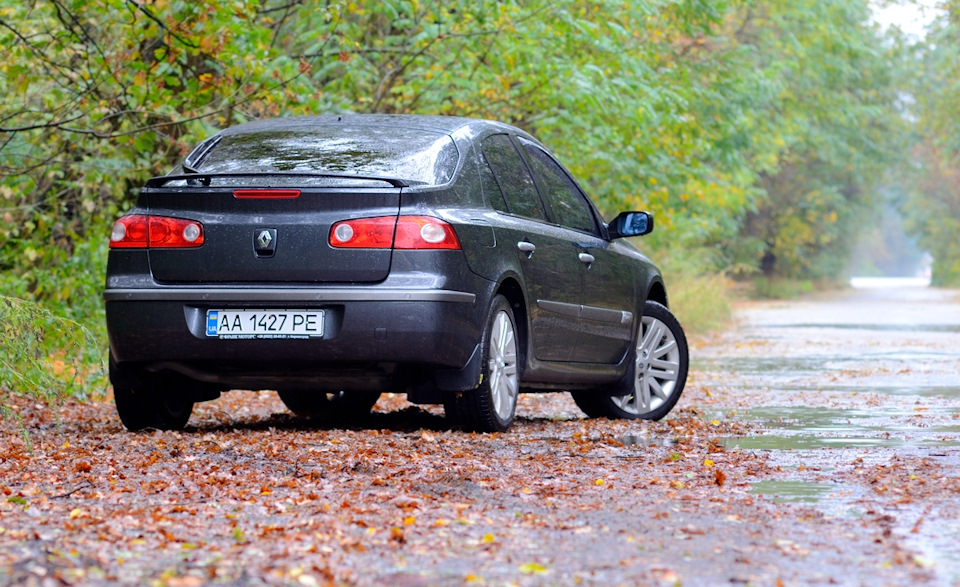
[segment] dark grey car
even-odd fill
[[[128,429],[184,427],[196,401],[211,400],[230,389],[276,389],[289,409],[300,414],[368,412],[382,392],[404,393],[414,403],[441,403],[454,422],[468,430],[501,431],[511,425],[519,391],[569,391],[588,416],[660,419],[676,404],[686,380],[688,356],[684,332],[669,310],[661,272],[623,237],[646,234],[654,227],[651,214],[625,211],[607,225],[576,182],[541,143],[519,129],[496,122],[450,117],[347,115],[262,120],[229,128],[203,142],[168,175],[148,181],[134,207],[114,225],[104,294],[110,345],[110,375],[120,418]]]

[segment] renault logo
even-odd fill
[[[265,229],[254,230],[254,248],[255,254],[259,257],[272,257],[276,251],[277,229]]]

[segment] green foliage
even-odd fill
[[[960,101],[960,62],[956,59],[960,48],[960,2],[954,0],[942,4],[943,9],[928,35],[926,42],[912,47],[911,60],[903,66],[903,73],[911,82],[912,95],[915,101],[911,110],[916,119],[916,139],[909,165],[900,172],[907,196],[902,207],[908,229],[916,236],[918,243],[933,255],[933,285],[960,286],[960,111],[956,108]]]
[[[3,329],[0,338],[0,417],[19,419],[10,399],[13,394],[29,396],[53,408],[59,407],[67,396],[81,394],[86,389],[85,382],[101,378],[103,369],[97,358],[85,356],[85,350],[100,346],[96,336],[77,322],[57,316],[35,303],[0,294],[0,323]]]
[[[754,113],[759,139],[752,154],[758,185],[766,196],[747,214],[740,237],[758,243],[762,255],[754,266],[767,275],[811,279],[832,279],[843,275],[858,233],[882,202],[874,194],[885,169],[900,155],[898,138],[902,133],[901,119],[896,109],[897,91],[884,42],[869,21],[869,4],[865,1],[800,1],[766,2],[744,8],[744,23],[738,36],[750,40],[758,49],[758,65],[779,79],[779,98]]]

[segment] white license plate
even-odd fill
[[[275,310],[271,309],[217,310],[207,310],[206,335],[224,338],[300,338],[323,337],[324,312],[320,310]]]

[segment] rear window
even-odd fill
[[[437,185],[447,183],[453,176],[460,155],[450,136],[421,130],[366,126],[342,126],[314,127],[301,130],[283,129],[231,134],[226,132],[216,145],[196,163],[199,173],[261,173],[322,174],[384,177],[404,180],[411,184]]]

